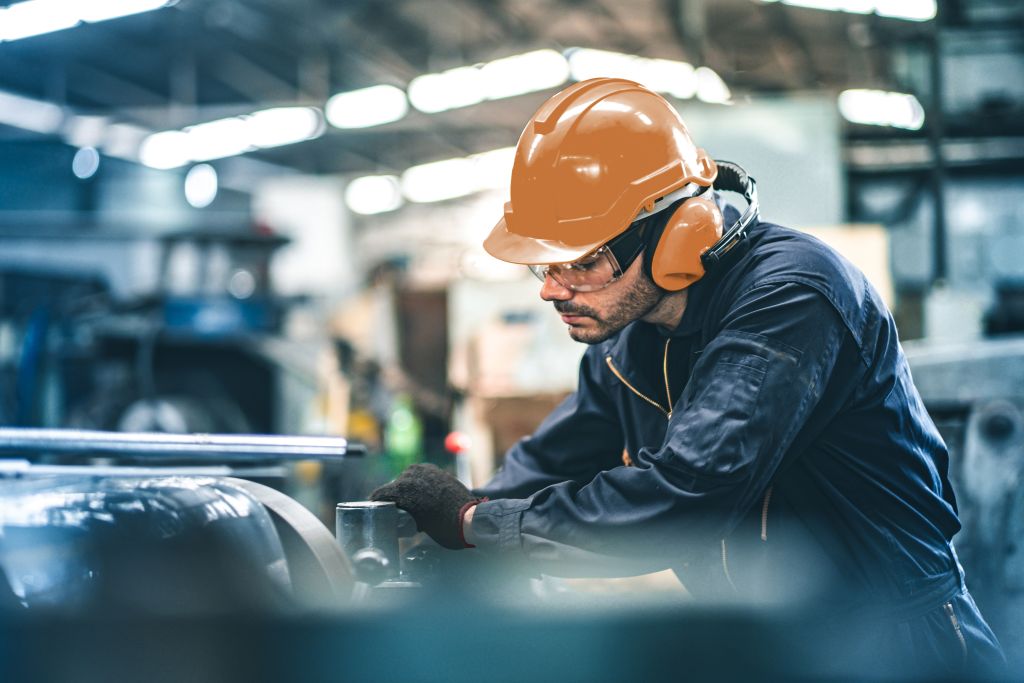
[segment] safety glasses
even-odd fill
[[[530,269],[542,282],[550,275],[559,285],[576,292],[589,292],[599,290],[608,286],[620,278],[624,272],[608,245],[605,245],[578,260],[568,263],[544,265],[530,265]]]

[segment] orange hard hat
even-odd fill
[[[574,84],[547,100],[529,121],[518,142],[511,179],[510,201],[505,204],[504,214],[483,244],[491,255],[508,262],[531,265],[571,262],[591,252],[626,230],[639,217],[655,210],[655,202],[691,184],[704,188],[712,186],[717,174],[716,164],[706,152],[696,146],[678,113],[663,97],[637,83],[620,78],[596,78]],[[721,216],[706,219],[714,224],[702,240],[712,244],[721,234]]]

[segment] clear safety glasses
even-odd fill
[[[530,270],[543,282],[550,275],[559,285],[576,292],[592,292],[606,287],[621,277],[624,272],[608,244],[571,263],[529,266]]]

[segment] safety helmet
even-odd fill
[[[516,149],[508,201],[503,215],[484,242],[485,249],[499,260],[533,266],[572,262],[593,252],[629,228],[636,221],[664,209],[672,209],[669,219],[656,221],[662,229],[654,235],[644,262],[651,278],[662,288],[675,291],[689,286],[705,273],[700,256],[722,237],[722,215],[710,192],[679,201],[712,186],[718,172],[715,161],[694,143],[679,114],[663,97],[635,82],[617,78],[596,78],[578,82],[553,96],[540,107],[522,133]]]

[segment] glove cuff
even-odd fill
[[[465,537],[464,528],[464,517],[468,510],[482,502],[487,502],[490,498],[484,497],[471,500],[463,505],[460,509],[458,515],[458,535],[460,540],[465,548],[474,548],[477,547],[473,544],[468,543]]]

